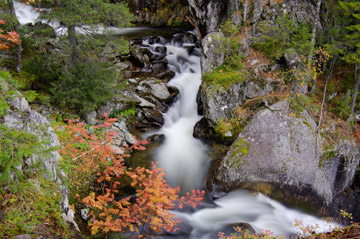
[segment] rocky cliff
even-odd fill
[[[3,120],[3,124],[8,128],[13,129],[18,132],[21,131],[29,133],[35,136],[38,142],[44,142],[43,147],[40,152],[23,158],[21,163],[16,168],[17,171],[25,177],[29,172],[41,173],[46,180],[53,182],[57,185],[62,197],[61,204],[62,214],[63,220],[72,224],[79,231],[78,227],[74,219],[74,213],[70,207],[69,202],[69,190],[62,181],[68,177],[59,166],[60,154],[56,151],[60,144],[58,139],[47,118],[40,114],[36,111],[31,109],[28,102],[22,94],[11,87],[4,81],[0,78],[0,90],[6,101],[7,107]],[[49,153],[45,155],[41,153],[42,152],[49,151]],[[13,177],[17,177],[13,171]],[[40,169],[35,165],[40,165]]]
[[[201,58],[203,73],[207,74],[212,72],[224,63],[224,55],[222,51],[217,50],[222,33],[218,32],[219,26],[229,19],[236,25],[241,26],[238,34],[242,34],[240,53],[244,56],[247,71],[251,73],[242,83],[235,83],[226,89],[203,82],[198,92],[198,102],[199,112],[205,116],[195,127],[194,132],[195,136],[205,139],[217,137],[220,124],[225,120],[230,124],[234,125],[245,104],[254,98],[262,98],[263,104],[246,124],[246,128],[240,128],[240,133],[232,144],[225,157],[218,160],[213,166],[209,174],[208,187],[213,197],[218,197],[236,188],[245,188],[262,192],[275,198],[292,205],[311,205],[313,210],[324,215],[339,216],[340,209],[345,209],[353,213],[358,221],[360,217],[358,211],[358,197],[353,189],[352,185],[359,162],[360,156],[358,147],[353,140],[343,140],[339,139],[331,146],[332,150],[324,150],[323,138],[318,134],[317,124],[307,111],[296,112],[292,110],[287,101],[283,101],[269,107],[266,100],[274,89],[280,93],[285,88],[277,88],[272,83],[276,77],[266,77],[262,74],[274,76],[280,67],[279,63],[291,68],[299,58],[282,55],[283,62],[279,61],[265,64],[261,58],[253,55],[250,47],[261,34],[261,25],[266,23],[268,27],[275,26],[277,17],[286,14],[292,22],[298,24],[311,22],[319,32],[324,32],[327,27],[321,11],[327,11],[324,2],[319,14],[316,8],[316,2],[308,0],[292,1],[285,0],[281,1],[214,1],[210,0],[198,1],[189,0],[190,10],[201,35],[203,53]]]

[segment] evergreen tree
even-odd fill
[[[351,64],[355,64],[355,76],[356,82],[354,88],[354,92],[352,100],[352,104],[351,107],[352,113],[354,112],[356,100],[360,83],[360,78],[358,73],[360,61],[360,2],[356,0],[353,0],[348,2],[339,1],[340,8],[345,16],[351,21],[349,25],[345,26],[347,33],[344,40],[345,45],[345,49],[343,59],[347,62]],[[352,119],[352,114],[349,118]]]
[[[49,21],[56,21],[60,23],[61,27],[65,27],[67,29],[68,41],[71,51],[70,61],[74,63],[79,60],[78,43],[79,45],[78,37],[76,33],[76,28],[80,31],[89,33],[90,35],[89,27],[97,27],[101,24],[108,26],[126,27],[131,25],[131,20],[133,19],[133,15],[131,15],[127,6],[125,3],[118,3],[114,4],[107,0],[47,0],[54,7],[51,7],[50,11],[43,11],[41,17]]]

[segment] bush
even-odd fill
[[[312,113],[317,114],[319,111],[320,106],[314,104],[314,97],[307,96],[300,94],[298,94],[291,98],[290,103],[291,107],[293,108],[295,112],[299,113],[303,111],[303,110],[307,110],[310,112],[314,112]]]
[[[117,87],[116,86],[116,80],[118,76],[115,70],[110,68],[108,63],[107,63],[92,59],[87,60],[83,60],[73,65],[69,64],[65,65],[61,73],[59,81],[52,84],[51,92],[53,95],[53,100],[60,106],[66,106],[70,108],[74,108],[82,112],[92,111],[107,100],[109,100]]]
[[[283,55],[285,50],[291,48],[295,48],[297,52],[301,55],[306,55],[310,52],[312,31],[310,25],[302,23],[297,24],[290,18],[289,14],[283,14],[277,18],[275,26],[271,26],[269,22],[263,21],[259,28],[261,33],[260,37],[255,39],[255,43],[253,45],[254,48],[261,51],[268,57],[277,59]]]

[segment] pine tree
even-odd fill
[[[114,4],[107,0],[48,0],[53,7],[48,11],[43,11],[41,17],[49,21],[56,21],[61,23],[61,27],[65,27],[67,29],[68,41],[71,51],[70,61],[75,64],[79,57],[78,47],[79,42],[76,30],[89,33],[89,27],[96,27],[100,24],[107,26],[127,27],[131,25],[131,20],[133,19],[133,15],[131,15],[127,6],[125,3],[118,3]]]
[[[347,62],[351,64],[355,64],[355,76],[356,82],[354,87],[354,91],[351,108],[352,113],[354,112],[358,90],[360,83],[360,77],[358,72],[359,68],[360,60],[360,2],[353,0],[348,2],[340,1],[339,2],[340,7],[346,17],[352,20],[349,25],[345,27],[347,33],[345,37],[345,44],[346,48],[344,53],[343,59]],[[351,120],[353,116],[353,113],[349,119]]]

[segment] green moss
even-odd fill
[[[304,119],[303,124],[304,124],[310,128],[310,130],[313,130],[312,126],[305,120]]]
[[[234,145],[234,149],[233,152],[232,157],[238,157],[238,158],[248,154],[249,150],[248,151],[249,143],[247,142],[243,139],[239,139]]]
[[[221,86],[226,89],[230,89],[233,84],[242,82],[246,80],[246,73],[245,75],[243,71],[235,70],[229,66],[225,64],[224,64],[214,70],[213,72],[209,73],[205,73],[203,76],[203,81],[207,83],[209,85],[217,85]]]
[[[336,151],[334,150],[330,150],[328,151],[323,153],[320,159],[319,164],[320,167],[324,165],[325,163],[328,164],[329,164],[332,159],[336,156]]]

